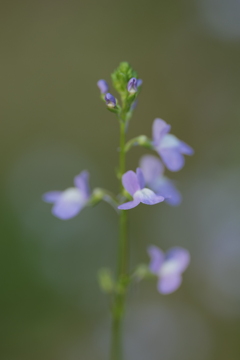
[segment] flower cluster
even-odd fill
[[[152,140],[144,135],[138,137],[131,140],[121,149],[123,156],[132,146],[139,145],[155,151],[155,155],[145,155],[140,159],[139,166],[135,172],[131,170],[125,172],[120,169],[120,174],[123,187],[122,191],[116,199],[108,191],[96,189],[92,192],[90,192],[88,181],[89,181],[89,175],[87,171],[83,171],[74,178],[74,187],[69,188],[64,191],[54,191],[43,194],[43,201],[53,204],[52,211],[53,215],[63,220],[65,220],[75,217],[84,207],[95,204],[101,200],[105,200],[115,205],[117,211],[129,210],[137,206],[141,203],[149,205],[154,205],[164,201],[170,205],[175,206],[179,205],[182,198],[173,181],[167,178],[164,174],[164,167],[173,172],[179,171],[183,168],[185,161],[184,155],[193,155],[193,149],[188,145],[170,133],[171,126],[161,119],[158,118],[154,120],[152,128]],[[142,81],[127,63],[122,63],[118,69],[112,74],[113,85],[121,97],[122,107],[115,96],[110,93],[108,83],[102,79],[97,82],[101,97],[110,111],[117,113],[121,126],[124,125],[124,131],[126,131],[128,122],[137,103],[136,99],[140,91],[142,85]],[[190,258],[188,251],[181,248],[174,248],[170,250],[164,255],[162,251],[155,246],[151,246],[148,251],[151,259],[149,267],[150,271],[158,277],[158,291],[165,294],[175,291],[180,285],[182,279],[181,275],[188,265]]]

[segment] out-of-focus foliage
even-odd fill
[[[173,208],[161,203],[157,208],[139,206],[130,213],[131,261],[133,270],[136,264],[148,262],[146,247],[152,243],[165,250],[172,246],[182,246],[189,249],[192,260],[181,287],[175,294],[163,297],[157,293],[154,280],[136,285],[128,298],[129,308],[126,319],[126,360],[176,360],[238,360],[240,356],[239,346],[240,326],[240,240],[239,143],[240,123],[239,89],[240,77],[239,14],[237,1],[218,0],[128,1],[115,2],[91,0],[87,1],[3,1],[1,3],[0,21],[1,57],[0,142],[1,152],[0,203],[1,219],[0,236],[1,276],[1,359],[14,360],[78,360],[106,359],[109,329],[108,304],[97,283],[97,270],[105,265],[114,270],[117,228],[117,216],[110,206],[102,203],[93,209],[86,209],[76,218],[63,222],[51,215],[49,206],[41,201],[42,194],[51,189],[64,190],[72,184],[72,178],[85,168],[91,172],[92,187],[99,186],[116,192],[118,186],[114,171],[118,157],[118,124],[99,99],[99,90],[95,83],[102,78],[110,82],[109,75],[120,61],[129,61],[144,81],[134,117],[129,127],[129,138],[143,134],[151,137],[151,125],[155,117],[162,118],[172,125],[173,133],[195,149],[195,156],[187,159],[184,171],[174,174],[183,198],[182,206]],[[135,170],[142,154],[151,152],[137,147],[129,152],[127,168]]]

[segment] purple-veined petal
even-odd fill
[[[154,146],[157,146],[160,142],[164,136],[165,135],[170,131],[171,127],[171,126],[167,124],[164,120],[158,118],[154,120],[153,124],[152,133]]]
[[[142,170],[139,168],[137,168],[136,173],[138,179],[138,183],[139,183],[141,189],[143,189],[145,186],[145,180]]]
[[[184,142],[182,140],[181,142],[180,140],[179,149],[182,154],[189,155],[193,155],[194,153],[194,152],[193,148]]]
[[[134,199],[138,200],[143,203],[149,205],[153,205],[161,202],[164,201],[164,198],[165,197],[156,195],[153,191],[147,188],[143,188],[142,190],[138,190],[134,195]]]
[[[163,176],[158,178],[153,182],[147,185],[158,195],[160,195],[164,197],[165,198],[165,202],[172,206],[177,206],[181,203],[182,199],[181,193],[179,192],[174,183],[174,182]]]
[[[89,183],[89,175],[88,171],[84,170],[78,175],[74,177],[74,185],[85,195],[86,199],[89,198],[90,194]]]
[[[127,192],[133,196],[136,191],[140,190],[140,187],[137,175],[136,174],[136,173],[130,170],[131,171],[127,171],[122,177],[122,183],[124,187],[127,191]]]
[[[153,181],[158,177],[162,175],[164,170],[164,167],[162,163],[156,156],[150,155],[144,155],[140,160],[140,166],[142,170],[144,177],[145,180],[147,184],[151,183]]]
[[[185,163],[185,160],[183,155],[179,152],[178,148],[162,148],[159,153],[163,161],[167,168],[171,171],[178,171],[182,169]]]
[[[84,206],[86,203],[85,193],[84,195],[79,189],[75,188],[70,188],[66,190],[65,190],[58,199],[55,203],[52,209],[52,213],[57,217],[63,220],[66,220],[71,218],[77,215]]]
[[[177,273],[178,274],[170,274],[159,278],[157,287],[159,292],[163,294],[169,294],[177,290],[181,284],[182,280],[182,279],[181,275]]]
[[[123,210],[128,210],[133,208],[137,206],[138,204],[139,206],[140,200],[136,199],[134,199],[134,200],[123,204],[118,206],[118,209]]]
[[[163,272],[174,273],[181,273],[186,270],[190,262],[190,256],[189,251],[183,248],[179,247],[175,247],[170,249],[166,252],[164,267],[166,263],[166,267],[165,271],[163,268]]]
[[[162,250],[159,248],[155,246],[150,246],[148,249],[148,253],[150,257],[150,263],[149,267],[150,271],[154,274],[158,274],[164,260],[165,256]]]
[[[128,83],[127,88],[129,93],[132,94],[136,93],[138,84],[138,80],[135,78],[131,78]]]
[[[59,198],[62,193],[61,191],[50,191],[52,192],[48,192],[42,195],[44,196],[42,197],[43,201],[47,202],[48,203],[55,203]]]

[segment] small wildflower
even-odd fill
[[[74,183],[75,187],[69,188],[64,191],[52,191],[44,194],[42,199],[46,202],[54,204],[52,210],[53,215],[63,220],[69,219],[77,215],[81,211],[88,201],[90,197],[90,192],[88,182],[89,175],[87,171],[83,171],[74,178]]]
[[[162,163],[156,156],[150,155],[144,155],[140,160],[140,167],[143,173],[145,181],[146,181],[146,185],[158,195],[164,196],[166,202],[170,205],[175,206],[180,205],[182,197],[180,193],[175,186],[173,181],[172,181],[163,175],[164,171],[164,167]]]
[[[114,96],[109,93],[108,92],[105,96],[105,100],[108,107],[110,108],[114,108],[116,105],[116,100]]]
[[[138,80],[135,78],[131,78],[128,83],[127,88],[129,93],[131,94],[135,94],[137,91],[138,84]]]
[[[153,205],[161,202],[164,201],[164,197],[156,195],[152,190],[145,188],[145,181],[143,175],[143,174],[140,168],[137,168],[137,169],[136,173],[132,171],[129,171],[125,173],[122,177],[122,183],[127,192],[133,197],[133,201],[128,202],[118,206],[118,209],[125,210],[127,210],[135,207],[141,203],[143,203],[149,205]]]
[[[137,87],[140,87],[142,85],[143,81],[142,79],[138,79],[137,82]]]
[[[167,124],[164,120],[160,119],[155,119],[153,125],[153,143],[152,141],[153,146],[160,156],[161,156],[162,160],[168,169],[172,171],[179,171],[184,166],[185,160],[183,154],[188,155],[192,155],[194,152],[192,148],[184,142],[180,140],[172,134],[168,134],[171,128],[171,126]]]
[[[158,276],[158,281],[157,288],[159,292],[163,294],[167,294],[171,293],[175,291],[180,287],[182,280],[182,274],[188,266],[190,261],[190,256],[189,251],[180,247],[175,247],[170,249],[164,254],[162,250],[155,246],[150,246],[148,249],[148,253],[150,257],[150,263],[149,268],[152,273]]]

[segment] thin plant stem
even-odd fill
[[[127,229],[127,213],[125,210],[121,210],[119,218],[119,236],[118,259],[117,277],[119,288],[116,293],[113,300],[112,315],[112,327],[111,350],[111,360],[123,360],[122,341],[122,323],[124,312],[125,302],[126,284],[126,280],[128,273],[128,252]],[[125,171],[125,122],[120,121],[120,143],[119,166],[119,173],[121,178]],[[120,186],[120,190],[122,193],[123,189],[122,183]]]

